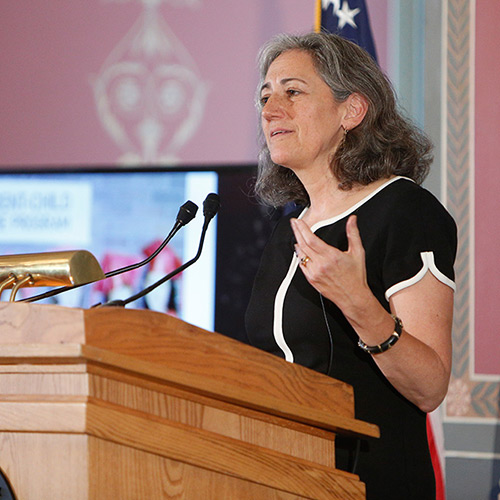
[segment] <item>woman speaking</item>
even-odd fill
[[[316,33],[300,36],[279,35],[260,50],[259,104],[263,139],[256,190],[263,202],[278,207],[294,201],[300,208],[279,221],[263,255],[246,315],[247,335],[254,346],[353,385],[356,400],[355,417],[379,425],[382,437],[357,443],[337,440],[337,468],[356,472],[367,487],[368,500],[435,500],[435,484],[426,435],[426,413],[440,405],[447,391],[451,364],[451,334],[454,288],[453,266],[457,244],[455,223],[439,201],[421,186],[432,160],[430,141],[397,111],[393,88],[369,55],[356,45],[335,35]]]

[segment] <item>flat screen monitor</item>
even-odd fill
[[[191,267],[128,307],[149,309],[173,314],[190,323],[208,330],[216,330],[244,340],[243,315],[262,247],[271,228],[271,219],[249,194],[251,180],[256,170],[252,165],[214,168],[151,169],[95,168],[48,169],[0,171],[0,255],[6,255],[84,249],[92,252],[106,272],[141,261],[155,250],[172,228],[180,206],[189,199],[199,206],[196,218],[180,230],[165,249],[148,266],[57,295],[43,301],[74,307],[86,308],[115,299],[128,298],[194,257],[197,251],[203,222],[203,202],[208,193],[220,193],[222,205],[218,215],[212,222],[207,233],[201,258]],[[42,288],[25,288],[20,293],[19,299],[43,292]]]

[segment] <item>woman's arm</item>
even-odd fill
[[[453,309],[453,290],[438,280],[429,272],[419,282],[394,294],[390,300],[391,312],[403,321],[403,332],[397,343],[387,351],[373,355],[373,359],[390,382],[399,392],[425,412],[433,411],[442,401],[447,390],[451,367],[451,329]],[[347,223],[348,250],[343,252],[327,244],[315,235],[303,221],[293,220],[292,225],[297,241],[297,253],[300,258],[308,256],[310,260],[301,268],[309,282],[324,296],[336,304],[341,310],[364,343],[368,345],[377,345],[388,339],[394,330],[394,320],[378,301],[369,288],[366,279],[365,256],[355,217],[351,216]]]

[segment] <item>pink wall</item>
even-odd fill
[[[93,84],[106,66],[119,62],[135,62],[126,71],[135,71],[143,63],[172,62],[172,56],[164,53],[150,58],[134,51],[131,40],[125,40],[126,35],[145,26],[140,18],[145,9],[140,1],[87,0],[83,2],[40,2],[27,0],[0,3],[0,69],[0,166],[106,164],[147,162],[164,163],[172,161],[184,164],[254,162],[256,154],[256,118],[253,102],[256,80],[255,57],[260,45],[276,32],[308,32],[314,25],[314,0],[256,0],[252,2],[232,2],[227,0],[171,1],[162,3],[157,12],[167,25],[161,28],[166,38],[161,44],[172,43],[174,34],[187,51],[181,64],[190,66],[207,97],[199,110],[200,120],[192,109],[192,122],[199,121],[198,127],[190,127],[182,145],[174,147],[161,140],[149,147],[157,151],[146,155],[143,144],[132,136],[143,116],[133,109],[134,92],[126,82],[121,89],[110,89],[121,93],[128,85],[130,110],[109,109],[101,97],[99,101],[103,115],[99,116]],[[385,67],[387,42],[386,1],[372,0],[368,2],[381,64]],[[162,133],[166,135],[190,116],[186,108],[161,118]],[[165,102],[177,94],[172,90]]]
[[[500,171],[499,167],[500,157],[500,53],[498,49],[500,42],[500,3],[489,0],[476,0],[476,33],[475,116],[475,279],[475,372],[483,374],[500,374],[500,344],[499,340],[500,316]]]

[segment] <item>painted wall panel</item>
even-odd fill
[[[489,0],[478,0],[476,4],[475,99],[475,242],[475,374],[500,375],[500,343],[499,339],[500,309],[500,204],[498,195],[500,191],[500,54],[498,48],[500,44],[500,3]]]
[[[257,78],[255,61],[257,52],[262,43],[278,32],[300,33],[312,30],[314,23],[314,0],[257,0],[250,2],[236,2],[228,0],[90,0],[79,2],[17,0],[0,3],[0,111],[0,165],[24,165],[146,163],[234,163],[254,161],[256,156],[256,114],[253,101]],[[375,32],[382,64],[386,58],[386,1],[372,2]]]

